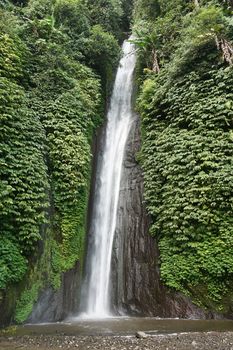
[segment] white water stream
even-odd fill
[[[122,167],[123,160],[126,142],[128,137],[131,123],[133,116],[132,105],[133,75],[136,61],[133,44],[125,41],[123,45],[123,57],[120,62],[116,77],[110,107],[107,116],[107,122],[103,154],[100,160],[99,168],[100,168],[94,195],[93,213],[90,226],[90,234],[93,241],[89,244],[87,254],[89,267],[87,270],[86,281],[83,286],[81,301],[82,315],[85,318],[103,318],[111,316],[110,305],[110,285],[111,263],[113,241],[116,227],[117,211],[120,187]]]

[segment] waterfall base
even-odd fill
[[[61,287],[56,291],[51,287],[42,291],[36,304],[35,305],[31,314],[27,321],[28,322],[32,323],[55,322],[60,321],[68,317],[72,313],[78,310],[78,291],[80,291],[81,278],[80,267],[79,261],[73,269],[68,271],[62,275],[61,283]]]

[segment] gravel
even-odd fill
[[[201,350],[205,349],[216,350],[233,350],[233,332],[210,332],[206,333],[192,333],[182,334],[160,335],[148,336],[145,338],[140,339],[135,336],[80,336],[66,336],[62,335],[52,336],[43,335],[37,336],[9,337],[0,337],[0,350],[45,350],[49,349],[54,350],[58,350],[62,349],[67,350],[133,350],[177,350],[194,350],[196,349]]]

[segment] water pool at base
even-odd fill
[[[118,318],[111,318],[99,320],[75,320],[57,323],[41,324],[33,325],[29,324],[18,327],[16,331],[16,335],[69,335],[78,336],[111,335],[133,335],[138,331],[143,331],[148,334],[167,334],[189,332],[205,332],[216,331],[220,332],[227,331],[233,331],[233,321],[229,320],[195,320],[173,319],[141,318],[130,318],[120,317]]]

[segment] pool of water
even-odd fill
[[[189,332],[227,331],[233,331],[233,321],[229,320],[195,320],[173,319],[141,318],[127,318],[122,317],[118,318],[110,318],[102,320],[86,320],[72,319],[74,320],[58,323],[40,324],[34,325],[28,324],[17,328],[16,335],[38,335],[42,334],[47,335],[71,335],[78,336],[101,335],[132,335],[139,331],[143,331],[149,334],[165,334]]]

